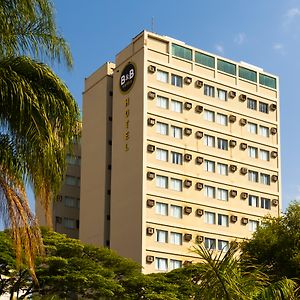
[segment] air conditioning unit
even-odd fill
[[[186,206],[184,208],[184,212],[185,214],[189,214],[192,213],[192,207]]]
[[[241,195],[241,199],[243,199],[243,200],[247,199],[248,195],[248,193],[244,192],[242,192]]]
[[[155,151],[155,146],[150,144],[148,145],[147,146],[147,151],[152,153],[153,152]]]
[[[241,126],[245,126],[247,123],[247,119],[243,118],[240,119],[240,124]]]
[[[61,202],[63,198],[63,196],[61,195],[57,195],[56,200]]]
[[[277,132],[277,128],[273,127],[270,129],[270,133],[273,135],[275,135]]]
[[[232,197],[236,197],[237,195],[237,191],[235,190],[230,190],[230,196]]]
[[[199,235],[197,235],[195,240],[197,244],[198,243],[202,243],[204,241],[204,237]]]
[[[229,116],[229,121],[230,123],[234,123],[236,120],[236,116],[232,115]]]
[[[199,80],[196,80],[195,85],[196,87],[201,88],[203,85],[203,81]]]
[[[196,216],[203,216],[204,212],[203,209],[196,209]]]
[[[198,190],[202,190],[203,188],[203,183],[199,182],[198,182],[195,184],[195,188]]]
[[[62,222],[62,217],[56,216],[55,220],[57,224],[61,224]]]
[[[246,143],[241,143],[240,146],[241,151],[242,150],[246,150],[248,146]]]
[[[155,99],[156,95],[156,93],[152,91],[149,91],[148,94],[148,98],[151,99]]]
[[[241,101],[246,101],[247,100],[247,96],[244,94],[240,94],[239,99]]]
[[[154,256],[147,255],[146,258],[146,262],[149,263],[153,263],[154,261]]]
[[[191,241],[192,239],[192,234],[184,234],[184,240],[187,241]]]
[[[203,136],[203,132],[201,131],[197,131],[195,132],[195,136],[197,139],[201,139]]]
[[[188,188],[192,186],[192,181],[190,180],[184,180],[184,186]]]
[[[234,91],[229,91],[228,95],[230,99],[231,98],[235,98],[236,96],[236,92]]]
[[[190,110],[192,107],[192,103],[188,102],[185,102],[184,105],[184,107],[186,110]]]
[[[198,157],[197,156],[195,160],[196,164],[202,164],[204,160],[204,158],[199,156]]]
[[[196,105],[195,108],[195,112],[200,113],[204,112],[203,111],[203,106],[199,105]]]
[[[237,170],[237,166],[235,165],[230,165],[230,167],[229,167],[231,172],[236,172]]]
[[[154,207],[155,205],[155,200],[151,199],[147,199],[146,203],[147,205],[147,207]]]
[[[154,73],[156,71],[156,67],[154,65],[150,65],[148,66],[148,70],[150,73]]]
[[[153,172],[147,172],[147,179],[150,179],[151,180],[155,178],[155,173]]]
[[[236,215],[231,215],[230,218],[230,222],[234,223],[237,222],[238,218]]]
[[[190,84],[192,83],[192,78],[190,77],[185,77],[184,79],[184,83],[189,85]]]
[[[192,160],[192,155],[190,154],[184,154],[184,160],[188,162]]]
[[[150,127],[151,126],[155,125],[155,119],[151,118],[148,118],[147,123]]]
[[[270,106],[269,107],[271,111],[275,111],[277,109],[277,105],[275,104],[270,104]]]
[[[190,128],[184,128],[184,134],[188,136],[192,134],[192,129]]]
[[[187,266],[192,264],[192,261],[189,261],[187,260],[182,263],[184,264],[182,265]]]
[[[229,142],[229,146],[232,148],[234,148],[236,146],[237,142],[234,140],[230,140]]]
[[[272,151],[271,154],[272,159],[273,158],[277,158],[278,154],[276,151]]]
[[[276,175],[272,175],[271,178],[272,182],[277,182],[278,180],[278,176]]]
[[[277,199],[272,199],[272,206],[278,206],[279,202]]]
[[[156,230],[152,227],[147,227],[146,230],[147,235],[153,235],[155,231]]]
[[[248,172],[247,168],[243,167],[240,169],[241,174],[246,175]]]
[[[248,220],[249,222],[248,218],[243,217],[241,220],[241,223],[244,225],[248,224]]]

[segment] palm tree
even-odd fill
[[[72,59],[69,48],[65,41],[57,32],[55,25],[52,5],[46,0],[0,0],[0,212],[5,222],[11,229],[15,245],[17,260],[20,264],[22,256],[34,275],[34,258],[37,253],[42,251],[40,234],[37,221],[29,208],[25,188],[27,184],[31,185],[35,194],[44,206],[49,226],[51,222],[49,214],[49,205],[60,188],[66,168],[65,157],[73,142],[79,135],[79,124],[80,116],[78,107],[72,96],[64,84],[41,59],[52,63],[64,61],[68,67],[72,67]]]

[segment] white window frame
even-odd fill
[[[224,240],[218,240],[218,250],[223,252],[227,252],[229,249],[229,242]]]
[[[263,113],[268,114],[269,112],[269,108],[267,103],[263,102],[260,101],[259,104],[259,111]]]
[[[215,112],[210,110],[205,109],[204,111],[204,115],[202,116],[204,116],[204,120],[211,122],[215,122]]]
[[[156,187],[161,188],[167,189],[168,187],[168,177],[161,175],[156,175]]]
[[[156,202],[155,206],[155,210],[156,214],[166,216],[168,215],[168,204],[160,202]]]
[[[179,101],[172,99],[171,102],[171,111],[179,113],[182,113],[183,111],[183,103],[180,101]]]
[[[205,84],[204,85],[204,95],[211,97],[214,97],[215,92],[215,88],[212,86]]]
[[[169,128],[168,124],[161,122],[156,122],[156,132],[162,135],[168,135],[169,129]]]
[[[257,147],[249,146],[248,149],[248,154],[250,158],[254,158],[257,159],[258,157],[258,149]]]
[[[219,100],[223,101],[227,101],[227,91],[222,89],[219,89],[218,87],[217,92],[217,96]]]
[[[259,225],[259,222],[255,220],[249,220],[248,225],[249,231],[254,232],[256,231]]]
[[[267,209],[270,210],[271,208],[271,200],[269,198],[261,197],[261,208]]]
[[[171,203],[170,208],[170,216],[171,216],[178,219],[182,219],[183,215],[183,211],[182,207],[177,205],[172,205]]]
[[[170,82],[169,81],[169,73],[165,71],[159,70],[157,70],[156,75],[156,79],[161,82],[166,83]]]
[[[170,232],[170,244],[178,245],[182,245],[182,233],[174,232]]]
[[[218,188],[217,191],[217,199],[223,201],[228,201],[228,190],[222,188]]]
[[[171,74],[171,85],[178,87],[182,87],[183,85],[183,77],[179,75],[173,74]]]
[[[259,127],[259,132],[260,136],[267,137],[269,137],[269,128],[265,126],[261,125]]]
[[[204,169],[205,171],[214,173],[215,171],[215,163],[214,161],[206,160],[204,162]]]
[[[156,102],[156,106],[163,109],[168,109],[169,107],[169,99],[166,97],[162,97],[164,96],[157,95]]]
[[[228,227],[229,225],[229,219],[228,215],[220,214],[218,214],[218,225],[221,226]]]
[[[229,176],[228,175],[228,165],[226,164],[221,163],[217,163],[217,171],[219,175]]]
[[[182,164],[183,158],[182,160],[183,155],[182,154],[177,152],[171,151],[172,163],[175,164],[182,165]]]
[[[182,261],[173,259],[170,259],[169,270],[171,271],[175,269],[181,268],[182,266]]]
[[[182,186],[182,180],[175,178],[171,178],[170,181],[170,189],[176,191],[182,192],[183,187]]]
[[[224,114],[218,113],[217,112],[216,119],[216,123],[221,125],[223,126],[227,126],[228,124],[228,116]]]
[[[210,238],[205,238],[205,240],[204,244],[206,249],[211,250],[216,250],[216,239]]]
[[[204,138],[204,145],[208,147],[215,147],[215,137],[210,135],[206,135],[205,133]]]
[[[215,225],[216,223],[216,214],[213,212],[211,212],[205,211],[205,222],[206,224]]]
[[[206,197],[211,198],[215,198],[216,196],[216,188],[212,186],[205,185],[204,188],[204,193]]]
[[[182,131],[183,131],[181,127],[176,127],[178,126],[171,125],[171,135],[173,138],[182,139],[183,136]]]
[[[247,125],[248,129],[248,132],[252,134],[257,134],[258,132],[258,125],[254,123],[250,122],[249,121]]]
[[[228,150],[228,140],[221,138],[217,138],[217,145],[218,149],[224,150]]]
[[[259,176],[258,172],[250,170],[248,172],[248,180],[252,182],[259,182]]]
[[[257,100],[249,98],[247,98],[247,108],[253,110],[257,110]]]
[[[260,174],[260,183],[266,185],[270,185],[270,176],[269,174],[261,173]]]
[[[265,161],[269,161],[270,159],[270,152],[266,150],[260,149],[260,153],[259,155],[261,160]]]
[[[162,161],[168,162],[168,150],[163,149],[159,148],[156,148],[156,159]]]
[[[254,207],[259,207],[259,197],[254,195],[249,195],[248,202],[249,206]]]
[[[168,231],[157,229],[156,232],[156,242],[163,243],[168,243]]]
[[[164,271],[165,273],[168,269],[168,260],[169,259],[165,258],[156,257],[155,260],[155,269],[159,271]]]

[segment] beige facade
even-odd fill
[[[145,273],[170,270],[197,259],[191,250],[196,240],[217,251],[226,250],[230,240],[249,238],[259,223],[261,217],[267,214],[278,216],[281,208],[280,191],[279,81],[276,76],[266,73],[262,69],[242,62],[238,63],[192,47],[173,39],[144,31],[132,40],[131,44],[117,55],[115,64],[107,63],[86,80],[83,102],[83,119],[80,230],[80,239],[85,242],[111,247],[121,255],[131,258],[142,264]]]

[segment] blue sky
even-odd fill
[[[280,79],[281,107],[282,181],[282,192],[284,208],[290,200],[300,199],[300,124],[299,120],[300,102],[300,75],[300,0],[226,0],[212,0],[208,1],[196,0],[183,1],[157,0],[146,1],[130,0],[123,1],[85,0],[54,0],[58,28],[70,44],[74,59],[74,67],[72,71],[68,71],[62,66],[54,67],[55,71],[65,82],[81,107],[84,78],[88,76],[106,61],[114,61],[114,55],[127,45],[133,37],[144,29],[151,30],[153,21],[154,32],[181,40],[192,46],[238,61],[244,61],[262,67],[265,71],[278,75]]]

